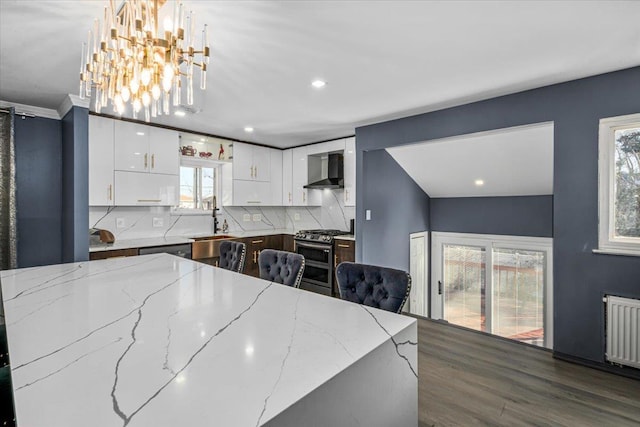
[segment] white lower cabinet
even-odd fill
[[[179,176],[177,175],[153,174],[141,172],[135,172],[115,171],[115,205],[120,206],[169,206],[178,204]]]

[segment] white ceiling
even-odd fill
[[[417,184],[432,198],[545,195],[553,194],[553,123],[542,123],[430,141],[386,149],[391,155]],[[475,180],[483,180],[483,185],[479,186],[475,185]]]
[[[207,91],[195,99],[202,112],[184,117],[165,117],[156,121],[184,129],[283,147],[351,135],[358,126],[624,68],[640,65],[640,1],[240,1],[184,0],[197,14],[197,27],[209,23],[212,55]],[[81,44],[94,18],[101,16],[106,0],[0,0],[0,100],[57,109],[67,93],[77,94]],[[317,77],[329,82],[323,90],[313,89],[309,83]],[[256,132],[247,135],[242,129],[252,125]]]

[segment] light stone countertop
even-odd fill
[[[89,252],[95,252],[126,249],[183,244],[194,242],[193,238],[204,237],[214,235],[209,232],[207,233],[197,233],[187,236],[153,237],[149,238],[115,240],[114,244],[99,244],[90,246]],[[272,229],[270,230],[263,230],[245,231],[225,233],[220,232],[216,235],[221,235],[230,236],[234,238],[240,238],[270,235],[284,234],[295,235],[290,229]]]
[[[365,382],[393,369],[394,381],[379,385],[383,389],[402,385],[409,392],[398,402],[408,402],[409,410],[398,410],[366,400],[358,411],[348,402],[342,425],[417,425],[417,364],[416,319],[265,281],[166,254],[150,255],[0,271],[6,321],[17,422],[21,426],[169,426],[190,425],[259,426],[281,416],[299,400],[322,395],[309,393],[331,384],[354,388],[352,398],[371,389],[371,396],[386,395]],[[332,406],[345,399],[330,399],[322,402],[317,413],[331,416]],[[397,423],[381,417],[408,416],[410,422]],[[364,373],[356,379],[341,372]],[[374,422],[359,416],[375,415]]]

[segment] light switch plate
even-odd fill
[[[371,210],[366,210],[366,218],[364,218],[368,221],[371,220]]]
[[[262,220],[262,218],[261,214],[253,214],[253,220],[254,222],[258,222]]]
[[[163,218],[154,217],[152,220],[152,226],[155,228],[163,227]]]
[[[251,221],[251,215],[249,214],[243,214],[243,220],[244,222],[248,222]]]
[[[116,228],[124,228],[126,227],[126,223],[125,218],[116,218]]]
[[[300,214],[296,212],[294,215],[294,219],[295,221],[299,221],[301,218]]]

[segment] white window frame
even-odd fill
[[[493,249],[514,249],[540,251],[546,252],[546,264],[544,302],[544,347],[551,349],[553,345],[553,238],[519,236],[440,232],[431,232],[431,250],[432,256],[431,273],[431,319],[442,319],[444,298],[438,292],[438,282],[443,276],[443,248],[445,244],[479,247],[485,248],[486,259],[485,280],[486,285],[485,294],[485,311],[492,314],[485,319],[488,332],[493,330],[491,322],[493,315],[493,268],[488,268],[493,265]]]
[[[203,161],[199,159],[181,159],[180,164],[181,167],[203,168],[210,168],[214,169],[214,174],[215,178],[214,185],[215,185],[214,192],[216,196],[218,208],[222,207],[221,198],[221,189],[222,185],[221,181],[222,173],[222,163],[213,161]],[[211,216],[213,211],[197,208],[182,208],[178,206],[180,202],[178,199],[178,205],[171,210],[171,215],[200,216]],[[178,191],[178,197],[180,197],[180,193]]]
[[[640,256],[640,238],[624,237],[618,237],[614,235],[615,227],[615,131],[626,128],[640,126],[640,113],[628,115],[601,119],[599,129],[599,237],[598,248],[593,250],[594,253],[602,253],[622,255]]]

